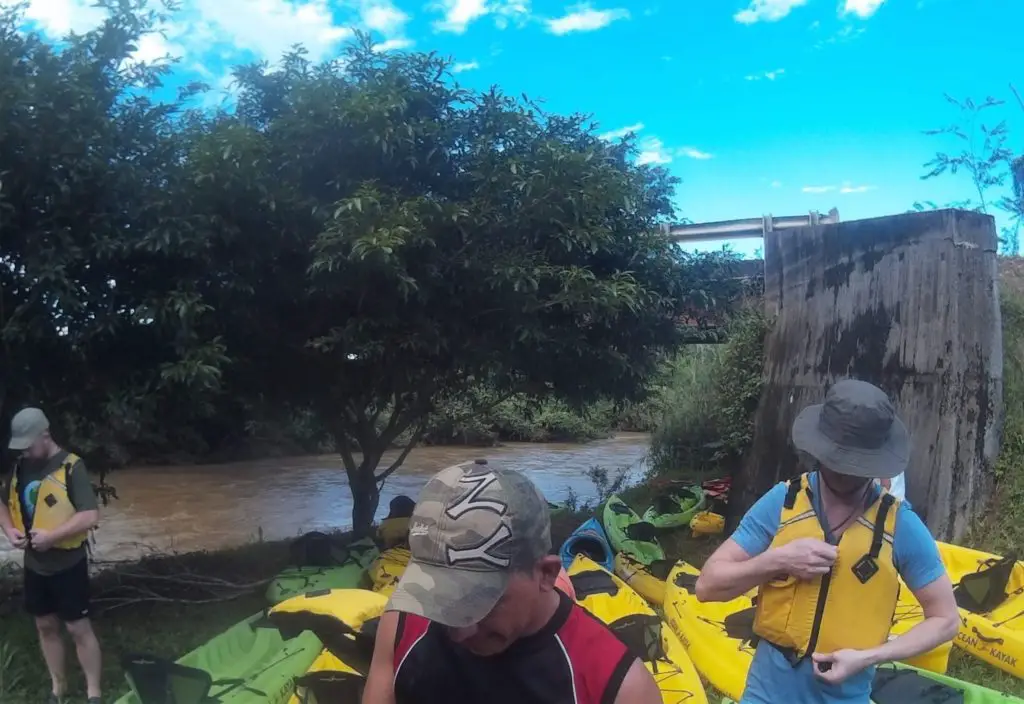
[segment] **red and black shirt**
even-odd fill
[[[516,641],[502,653],[486,657],[477,656],[454,643],[444,634],[444,627],[414,615],[401,613],[396,634],[394,687],[397,704],[451,704],[455,702],[498,704],[613,704],[624,678],[635,657],[604,624],[559,592],[561,599],[558,609],[547,625],[536,633]]]

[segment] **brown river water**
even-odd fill
[[[191,551],[235,546],[259,539],[287,539],[308,531],[348,527],[351,523],[351,497],[339,456],[317,456],[219,465],[130,468],[110,473],[107,481],[116,488],[119,498],[101,510],[101,522],[93,549],[94,558],[102,560],[134,559],[144,554]],[[391,498],[402,493],[415,497],[431,474],[450,465],[482,457],[502,462],[527,473],[551,501],[561,501],[572,491],[584,500],[593,498],[596,490],[585,472],[596,464],[612,470],[629,466],[632,480],[641,478],[650,441],[647,434],[623,433],[611,439],[582,444],[510,443],[497,448],[439,447],[417,447],[384,486],[377,518],[385,516]],[[22,559],[0,536],[0,561]]]

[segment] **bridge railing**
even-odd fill
[[[816,211],[810,211],[808,215],[775,217],[770,214],[757,218],[740,219],[723,221],[687,224],[664,224],[661,229],[663,234],[675,242],[686,242],[757,238],[765,237],[766,232],[810,226],[820,224],[834,224],[840,221],[838,209],[833,208],[824,216]]]

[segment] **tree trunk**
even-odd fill
[[[380,493],[375,477],[377,462],[370,463],[365,458],[358,467],[356,481],[350,481],[350,487],[353,500],[352,513],[352,524],[354,538],[359,539],[371,536],[373,521],[379,505]]]
[[[908,499],[938,539],[958,540],[976,515],[984,511],[991,494],[1002,426],[1002,332],[996,277],[996,232],[992,217],[966,211],[942,210],[771,232],[765,236],[765,306],[769,319],[776,318],[765,342],[765,385],[757,412],[752,447],[733,482],[729,527],[773,484],[800,472],[791,443],[791,426],[800,409],[821,401],[829,385],[838,379],[852,377],[873,383],[889,394],[912,437],[912,454],[905,475]]]

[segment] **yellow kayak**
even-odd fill
[[[727,602],[698,602],[694,594],[694,587],[700,570],[680,560],[669,574],[666,586],[663,611],[667,623],[680,638],[699,673],[718,691],[737,701],[741,698],[755,649],[747,639],[752,633],[753,606],[751,598],[757,592],[753,591]]]
[[[390,597],[407,566],[411,558],[410,550],[405,547],[393,547],[382,552],[371,565],[368,571],[373,591]]]
[[[699,570],[681,560],[669,575],[666,586],[664,609],[666,621],[681,639],[699,673],[718,690],[727,696],[738,701],[741,697],[755,649],[751,642],[754,610],[752,599],[756,596],[756,588],[727,602],[699,602],[693,593]],[[941,674],[946,672],[951,647],[948,643],[905,662],[912,665]],[[902,589],[891,629],[894,637],[906,632],[922,620],[919,606],[915,615],[905,602],[905,594],[910,595],[909,590]]]
[[[665,597],[666,581],[675,563],[668,560],[659,560],[647,566],[636,560],[626,553],[619,552],[614,556],[614,571],[616,575],[654,606],[661,607]]]
[[[941,558],[954,585],[961,619],[960,630],[954,642],[957,647],[1014,676],[1024,679],[1024,562],[1017,561],[1012,557],[1004,558],[968,548],[937,541]],[[900,604],[904,613],[919,620],[922,616],[921,606],[909,591],[904,588],[901,592]]]
[[[330,650],[324,649],[306,673],[295,680],[295,690],[287,704],[331,704],[335,702],[350,701],[354,702],[361,700],[365,676],[339,659]]]
[[[670,628],[666,628],[661,619],[643,598],[621,580],[584,555],[578,554],[567,571],[575,589],[578,603],[603,622],[640,656],[658,684],[664,704],[707,704],[707,698],[701,681],[682,644]]]

